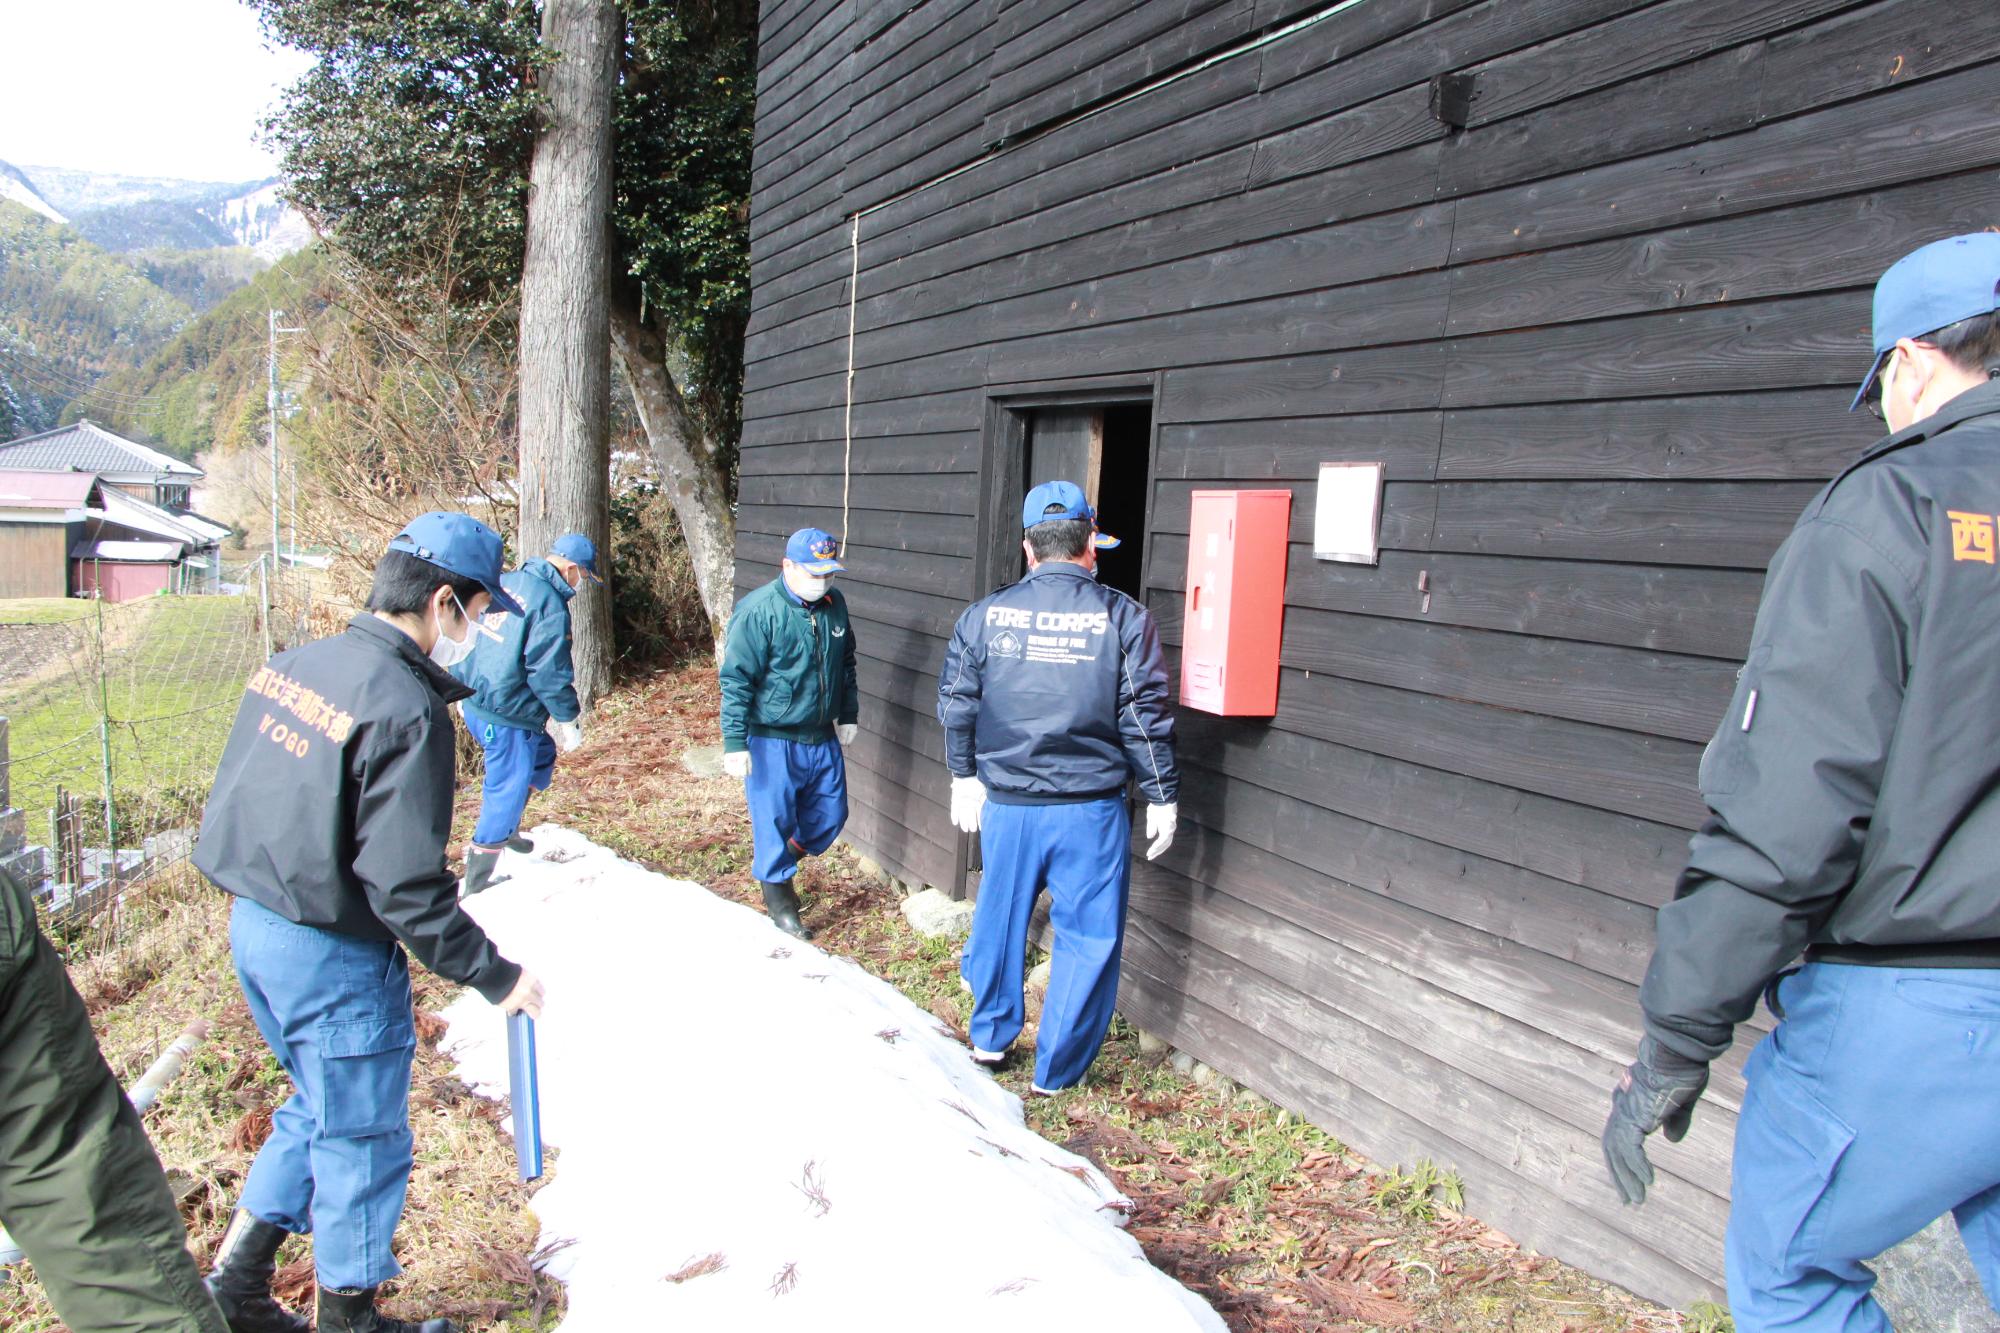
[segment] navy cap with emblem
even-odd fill
[[[499,533],[467,514],[435,511],[412,520],[389,544],[388,549],[413,555],[453,574],[477,581],[491,597],[494,608],[515,615],[524,614],[522,607],[499,583],[503,568],[503,546]]]
[[[833,535],[823,530],[808,527],[794,532],[788,540],[784,557],[816,577],[845,571],[839,560],[840,543]]]
[[[1022,520],[1024,530],[1043,523],[1068,520],[1089,522],[1095,527],[1097,517],[1095,509],[1089,504],[1084,491],[1073,482],[1058,480],[1043,483],[1033,488],[1023,502]],[[1120,539],[1095,531],[1092,544],[1099,549],[1112,549],[1120,545]]]

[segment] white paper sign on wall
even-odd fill
[[[1374,565],[1379,560],[1378,541],[1383,491],[1383,462],[1326,462],[1320,468],[1317,489],[1314,535],[1314,554],[1318,559]]]

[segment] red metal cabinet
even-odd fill
[[[1289,490],[1195,491],[1192,496],[1180,700],[1183,705],[1222,715],[1271,716],[1276,710],[1291,497]]]

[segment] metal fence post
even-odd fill
[[[115,881],[118,871],[117,848],[117,829],[113,788],[113,774],[109,711],[103,603],[101,588],[97,603],[97,662],[99,679],[100,729],[103,794],[106,829],[106,854],[109,867],[108,876]]]
[[[264,652],[267,661],[273,654],[271,618],[272,614],[268,566],[260,557],[259,568],[260,594],[262,605]]]

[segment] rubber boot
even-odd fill
[[[462,897],[470,897],[495,884],[505,882],[510,876],[494,876],[502,849],[497,847],[489,848],[474,844],[468,846],[465,855],[465,876]]]
[[[533,841],[517,831],[504,842],[505,849],[521,854],[530,854],[534,851],[535,845]]]
[[[383,1316],[375,1307],[376,1289],[342,1290],[321,1286],[318,1291],[317,1314],[317,1333],[458,1333],[457,1326],[447,1319],[437,1318],[412,1323]]]
[[[767,913],[774,924],[780,929],[802,940],[811,941],[812,935],[799,918],[799,900],[790,882],[760,882]]]
[[[278,1303],[271,1293],[278,1249],[290,1233],[239,1208],[235,1212],[219,1247],[213,1269],[204,1283],[221,1311],[231,1333],[309,1333],[309,1321]]]

